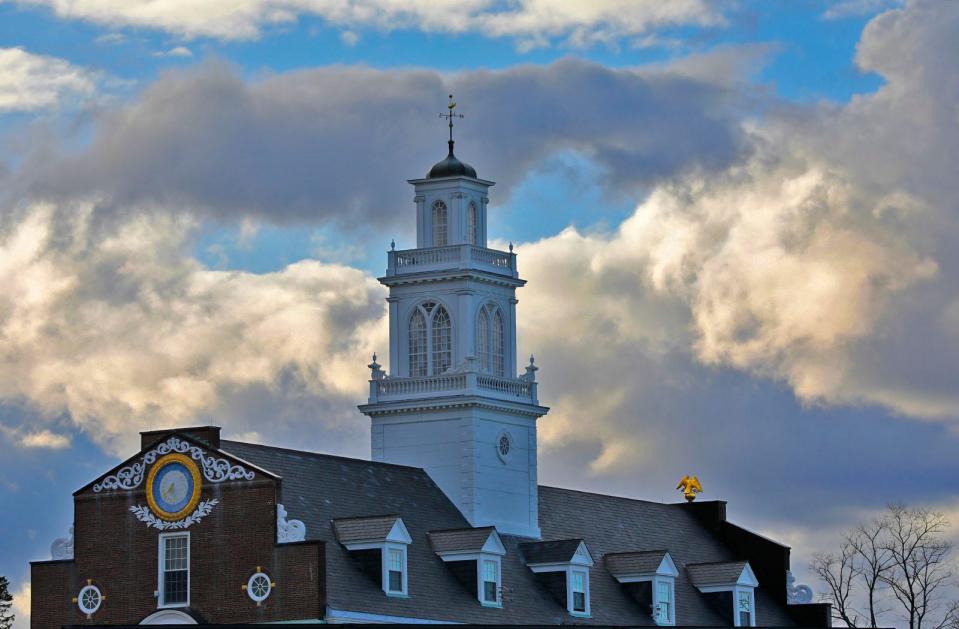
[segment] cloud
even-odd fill
[[[401,223],[396,201],[408,198],[409,163],[431,164],[446,155],[445,129],[436,118],[436,109],[450,92],[456,94],[468,118],[457,128],[458,154],[478,168],[480,175],[496,180],[501,201],[535,164],[564,151],[580,152],[600,165],[609,194],[635,194],[650,182],[686,171],[718,171],[743,157],[749,142],[740,125],[742,99],[728,86],[663,70],[612,70],[593,63],[568,59],[544,66],[522,66],[496,71],[468,71],[448,78],[428,70],[381,71],[363,67],[336,66],[286,73],[247,84],[226,65],[210,63],[167,75],[146,89],[136,102],[103,115],[95,127],[91,144],[79,150],[44,146],[27,155],[7,190],[56,201],[95,197],[101,213],[151,205],[188,208],[197,216],[232,221],[245,217],[273,223],[327,222],[353,230],[385,230]]]
[[[19,589],[12,593],[14,598],[13,603],[13,607],[16,618],[13,629],[28,629],[30,625],[31,599],[31,583],[28,581],[24,581],[19,588]]]
[[[229,41],[259,38],[265,29],[292,23],[300,17],[319,17],[335,27],[385,30],[410,29],[451,34],[472,33],[484,36],[517,38],[523,47],[541,46],[557,39],[569,45],[582,46],[640,36],[658,28],[690,25],[715,26],[725,23],[715,4],[701,0],[674,0],[668,3],[652,0],[521,0],[505,3],[494,0],[401,0],[240,0],[187,0],[20,0],[21,4],[47,6],[59,17],[85,20],[112,27],[135,27],[157,29],[188,38],[211,37]]]
[[[364,364],[373,347],[384,345],[382,288],[366,274],[343,266],[304,261],[267,275],[208,270],[183,252],[195,223],[185,217],[140,215],[110,226],[95,225],[89,205],[65,208],[37,205],[23,209],[22,218],[0,241],[0,274],[6,288],[0,311],[0,397],[23,400],[27,408],[52,420],[67,413],[74,426],[111,451],[122,453],[132,446],[137,428],[193,423],[199,417],[229,410],[232,429],[256,429],[266,416],[278,424],[308,421],[333,426],[356,413],[353,406],[365,388]],[[42,420],[20,430],[17,442],[24,447],[61,447],[63,438],[41,428]],[[283,423],[282,399],[292,415]]]
[[[183,46],[175,46],[165,51],[161,51],[154,53],[154,56],[159,57],[167,57],[190,58],[194,56],[190,49]]]
[[[95,77],[93,73],[73,65],[62,59],[30,53],[21,48],[0,48],[0,114],[7,112],[26,112],[53,108],[67,99],[87,97],[95,91]]]
[[[18,430],[3,426],[0,426],[0,431],[6,434],[7,438],[13,441],[18,445],[25,448],[48,449],[57,450],[69,447],[71,442],[68,436],[52,432],[48,430],[32,431],[22,429]]]

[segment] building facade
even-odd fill
[[[53,544],[51,560],[32,563],[32,627],[41,628],[100,625],[310,623],[338,622],[712,626],[829,626],[829,606],[810,603],[811,593],[789,581],[789,549],[727,521],[724,502],[657,503],[542,486],[537,479],[537,421],[549,411],[538,403],[535,361],[520,367],[516,343],[516,289],[522,287],[515,253],[487,247],[488,182],[454,156],[451,134],[448,156],[412,184],[415,192],[417,247],[390,251],[382,283],[389,288],[389,371],[372,358],[369,400],[359,408],[371,421],[371,462],[221,439],[219,428],[211,426],[142,432],[140,451],[75,492],[71,534]]]

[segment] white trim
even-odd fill
[[[184,607],[188,607],[190,603],[191,570],[190,566],[191,552],[191,543],[189,530],[184,532],[168,533],[161,533],[158,537],[158,567],[157,604],[158,609],[171,609]],[[179,537],[185,537],[187,541],[187,553],[186,557],[187,569],[187,593],[186,601],[181,603],[165,604],[164,599],[165,548],[166,540]]]
[[[502,608],[502,599],[501,595],[502,581],[502,574],[500,556],[491,554],[481,553],[476,560],[477,580],[477,599],[483,607]],[[495,566],[495,601],[490,601],[485,600],[485,562],[492,562]]]
[[[269,575],[261,571],[258,571],[249,578],[247,583],[246,592],[249,598],[255,602],[258,606],[269,597],[272,592],[272,581]],[[253,587],[254,580],[260,577],[266,579],[267,585],[265,594],[261,596],[255,594]]]
[[[173,609],[163,609],[149,615],[140,622],[139,625],[168,624],[198,625],[197,621],[187,614]]]
[[[408,572],[407,549],[406,544],[398,543],[383,543],[381,551],[381,565],[382,589],[387,596],[394,597],[408,597]],[[401,590],[391,590],[390,585],[389,574],[391,570],[390,559],[391,552],[399,552],[401,556],[402,567],[401,582]]]
[[[330,622],[343,621],[347,622],[376,623],[413,624],[462,624],[456,621],[440,620],[406,617],[339,610],[331,608],[327,608],[326,620]]]
[[[734,627],[744,626],[740,622],[739,598],[741,594],[748,594],[750,601],[750,624],[747,626],[756,627],[756,609],[754,588],[750,587],[737,586],[732,592],[733,596]]]
[[[76,599],[78,607],[82,613],[84,613],[89,620],[95,612],[102,606],[103,596],[101,591],[96,585],[89,584],[81,588]],[[95,592],[96,596],[96,605],[91,608],[86,607],[84,601],[84,594],[89,591]]]
[[[676,597],[675,578],[667,576],[656,576],[651,582],[652,594],[653,620],[657,625],[664,626],[672,626],[676,624]],[[668,617],[662,622],[658,619],[657,608],[660,603],[659,594],[659,585],[666,584],[669,589],[669,610]]]
[[[590,594],[590,574],[588,569],[579,568],[570,566],[566,571],[567,609],[570,615],[580,617],[590,617],[591,613]],[[572,587],[574,574],[579,574],[583,576],[584,585],[585,611],[578,611],[574,610],[574,593]]]

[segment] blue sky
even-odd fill
[[[931,1],[677,2],[666,18],[654,2],[572,2],[547,20],[533,1],[475,3],[476,9],[357,0],[339,12],[323,1],[179,4],[122,2],[0,2],[0,277],[8,288],[0,303],[0,494],[14,508],[0,516],[0,569],[25,601],[29,560],[46,558],[50,542],[71,526],[71,493],[133,450],[137,430],[215,421],[232,437],[367,457],[367,424],[354,407],[363,400],[367,355],[387,350],[381,275],[391,238],[402,248],[413,245],[412,198],[405,179],[421,176],[445,151],[445,124],[436,116],[453,90],[466,117],[457,128],[457,154],[497,183],[491,194],[490,238],[515,243],[527,287],[520,292],[519,349],[538,355],[542,398],[553,410],[540,425],[542,482],[670,501],[675,477],[697,472],[711,497],[727,498],[735,520],[792,544],[798,574],[812,553],[834,544],[840,531],[897,499],[959,515],[959,495],[947,480],[959,472],[959,333],[959,194],[950,165],[959,157],[956,4]]]

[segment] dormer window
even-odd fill
[[[455,577],[476,597],[479,603],[485,607],[502,607],[501,559],[507,551],[494,527],[482,527],[433,531],[428,534],[434,551],[446,564]]]
[[[678,575],[678,571],[668,552],[662,550],[613,553],[609,553],[604,556],[604,562],[609,572],[624,588],[639,605],[659,626],[670,626],[676,624],[675,609],[675,580]]]
[[[736,627],[751,627],[757,624],[754,590],[759,584],[747,560],[726,562],[704,563],[687,565],[690,581],[705,595],[713,599],[714,606],[720,609],[726,608],[730,623]]]
[[[408,593],[407,547],[411,542],[411,537],[401,518],[397,516],[375,516],[369,517],[337,519],[333,523],[337,539],[357,562],[359,568],[379,584],[387,596],[396,597],[405,597]]]
[[[520,545],[527,564],[548,591],[555,593],[570,615],[582,617],[591,616],[590,599],[590,569],[593,565],[593,560],[583,539],[562,540],[526,543]]]

